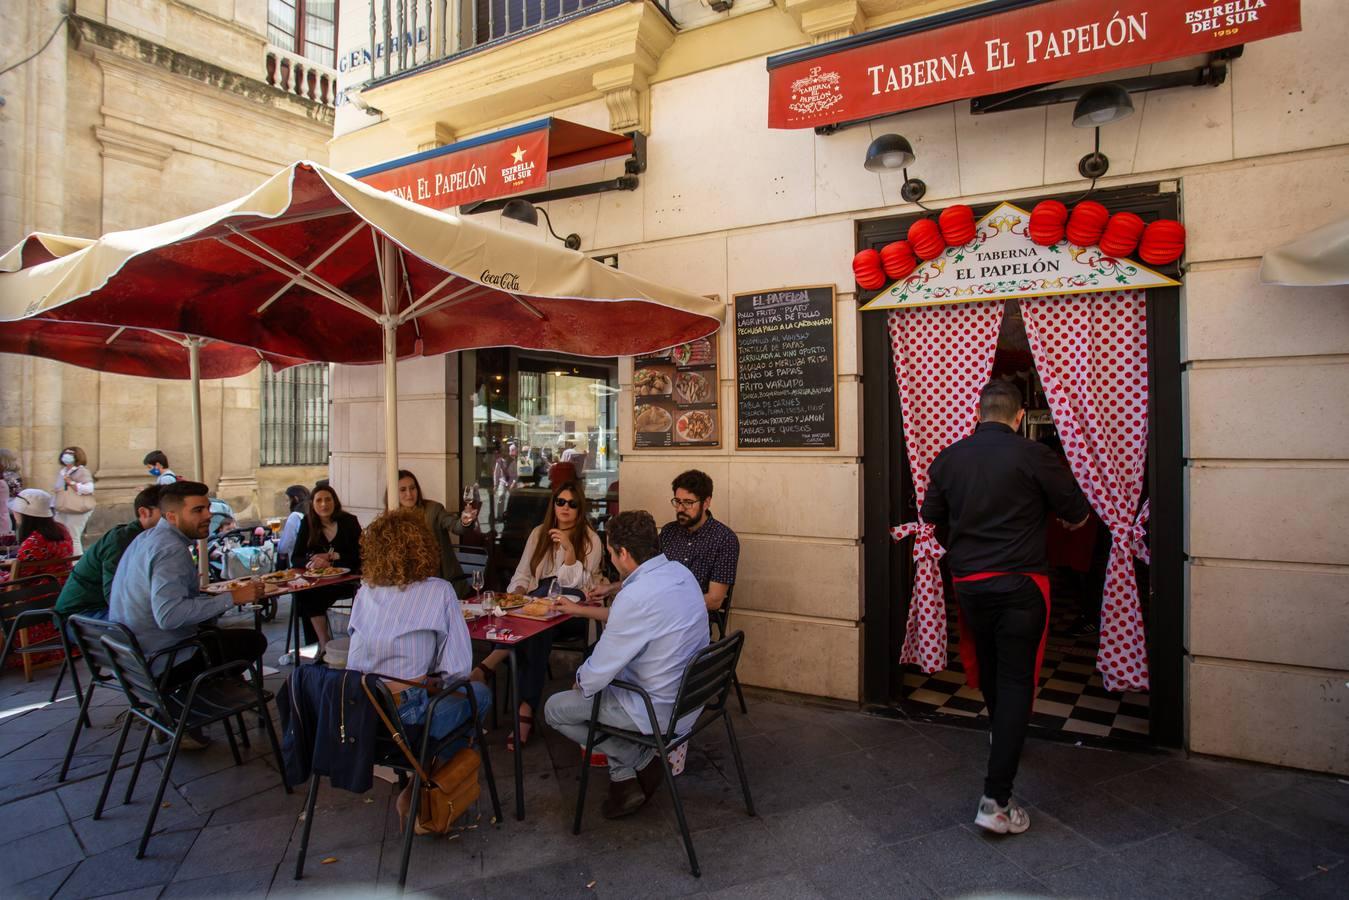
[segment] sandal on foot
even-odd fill
[[[529,726],[529,733],[518,742],[522,747],[527,745],[532,734],[532,728],[534,719],[532,715],[520,714],[519,719],[521,727]],[[508,752],[515,752],[517,739],[513,731],[507,738],[506,748]]]
[[[488,668],[481,664],[476,664],[473,668],[470,674],[470,680],[473,680],[473,673],[482,672],[481,682],[489,685],[493,683],[495,676],[494,670]]]

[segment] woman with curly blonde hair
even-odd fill
[[[361,535],[362,585],[354,599],[349,628],[350,640],[347,668],[427,685],[405,689],[400,699],[399,716],[406,725],[424,725],[429,707],[428,690],[434,690],[436,681],[467,677],[472,665],[472,649],[467,627],[453,586],[438,576],[441,569],[441,551],[420,510],[400,509],[383,513],[370,524]],[[470,713],[465,699],[440,703],[431,726],[432,737],[441,737],[460,725]],[[480,716],[491,706],[491,694],[484,684],[472,683]]]

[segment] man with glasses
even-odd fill
[[[710,612],[720,609],[735,581],[739,551],[738,538],[730,528],[713,517],[711,510],[713,480],[700,470],[688,470],[677,476],[672,483],[673,496],[670,502],[675,511],[675,520],[665,525],[659,533],[659,545],[662,553],[667,559],[681,563],[693,574],[703,592],[705,605]],[[587,596],[591,599],[607,599],[617,592],[621,585],[614,584],[593,589]]]

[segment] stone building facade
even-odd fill
[[[0,243],[8,248],[32,230],[95,237],[200,211],[248,191],[296,158],[325,161],[334,120],[333,97],[287,90],[276,74],[278,60],[287,74],[302,66],[332,74],[267,43],[267,2],[254,0],[45,0],[5,4],[0,11],[0,63],[16,64],[0,78]],[[31,485],[47,488],[55,476],[60,447],[73,444],[85,448],[98,484],[99,505],[90,533],[128,515],[128,501],[147,480],[141,459],[149,449],[164,449],[180,477],[193,476],[189,389],[186,383],[102,374],[31,357],[0,355],[0,445],[18,450]],[[286,485],[321,477],[323,467],[259,467],[259,372],[244,376],[203,383],[205,482],[243,514],[270,515],[281,510]]]
[[[895,131],[913,142],[928,206],[1020,202],[1084,191],[1076,163],[1091,147],[1091,131],[1070,128],[1071,103],[975,117],[966,100],[929,107],[830,134],[768,129],[766,56],[976,4],[939,0],[738,0],[719,13],[700,3],[619,3],[471,54],[449,52],[394,79],[355,65],[345,76],[360,92],[371,113],[343,109],[331,151],[333,166],[347,171],[550,114],[598,128],[647,133],[647,169],[638,188],[548,203],[555,230],[580,233],[586,254],[616,254],[622,270],[719,298],[783,286],[833,284],[838,294],[839,447],[825,452],[740,452],[727,423],[721,450],[643,450],[632,447],[631,361],[620,361],[622,506],[668,514],[669,478],[684,467],[702,467],[716,480],[715,510],[743,542],[733,624],[748,635],[740,676],[746,684],[855,701],[866,700],[867,610],[888,600],[866,596],[865,538],[867,468],[888,463],[864,457],[864,384],[894,373],[865,370],[851,261],[862,222],[916,213],[898,194],[902,178],[863,171],[863,155],[873,137]],[[1302,30],[1248,45],[1219,87],[1161,89],[1135,97],[1136,115],[1100,133],[1111,169],[1098,187],[1103,192],[1144,185],[1173,199],[1190,236],[1178,298],[1178,427],[1184,456],[1174,464],[1183,513],[1178,548],[1176,691],[1183,728],[1170,740],[1197,752],[1349,773],[1349,544],[1343,539],[1349,513],[1349,430],[1340,400],[1349,390],[1349,299],[1344,288],[1290,288],[1259,283],[1261,255],[1313,228],[1349,216],[1349,109],[1342,97],[1349,9],[1333,0],[1302,0]],[[401,373],[400,450],[435,475],[437,496],[455,495],[461,470],[462,361],[420,360]],[[380,381],[373,371],[336,374],[333,477],[374,511],[382,496],[378,414]],[[369,5],[344,1],[339,58],[362,59]],[[621,175],[621,160],[556,173],[550,188]],[[721,341],[721,408],[733,417],[736,385],[730,339]],[[1184,59],[1096,77],[1105,80],[1190,68],[1203,60]],[[487,213],[475,218],[501,228],[528,228]]]

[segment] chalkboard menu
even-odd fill
[[[655,354],[636,357],[634,361],[634,449],[720,446],[719,384],[717,335],[714,334]]]
[[[834,286],[786,288],[734,296],[735,353],[737,377],[737,448],[742,449],[837,449],[837,423]]]

